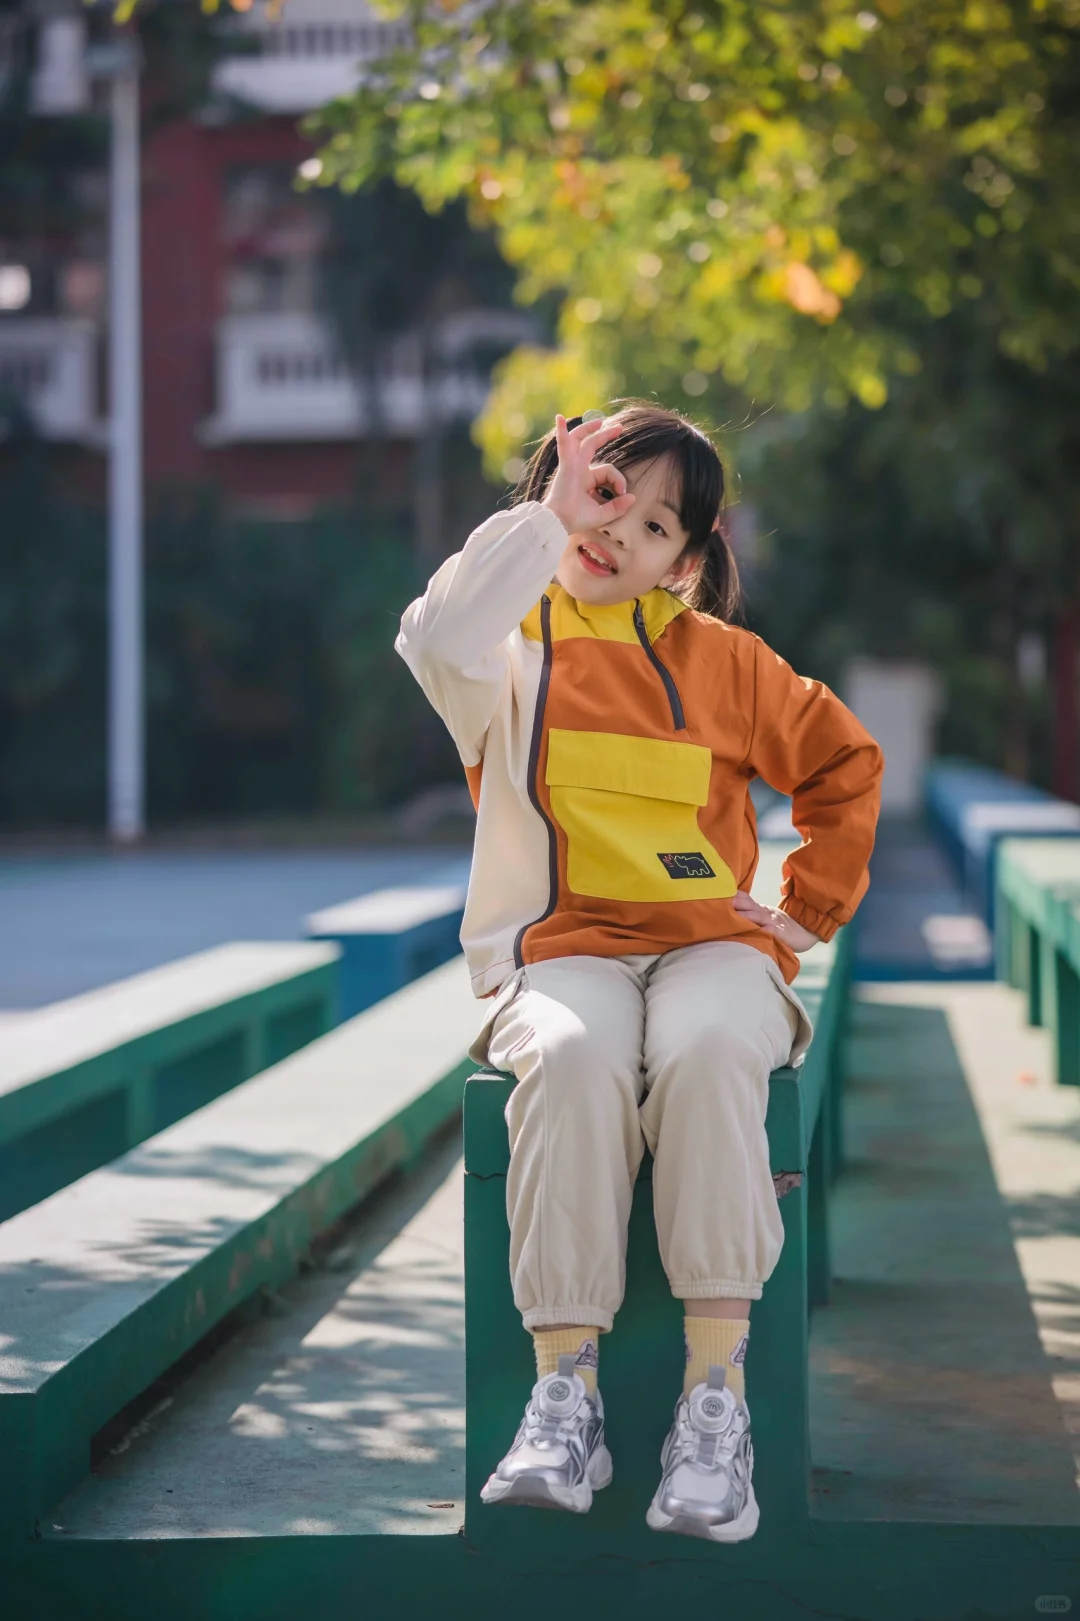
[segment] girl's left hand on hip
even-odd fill
[[[737,914],[771,934],[797,953],[806,951],[819,942],[819,938],[779,909],[761,905],[745,892],[739,891],[732,900],[732,905]]]

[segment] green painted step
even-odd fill
[[[999,978],[1026,992],[1030,1023],[1048,1028],[1052,1038],[1056,1079],[1059,1084],[1080,1085],[1080,839],[1005,839],[997,852],[996,952]]]
[[[811,1339],[811,1408],[816,1517],[1039,1527],[1070,1524],[1080,1537],[1080,1386],[1080,1321],[1069,1304],[1080,1295],[1080,1255],[1075,1192],[1080,1183],[1080,1093],[1053,1085],[1046,1036],[1026,1026],[1021,997],[999,983],[861,985],[852,1012],[845,1055],[845,1101],[850,1170],[835,1185],[829,1211],[835,1275],[829,1309],[814,1314]]]
[[[399,1165],[407,1164],[460,1109],[466,1052],[480,1022],[464,962],[458,958],[103,1168],[0,1226],[0,1533],[29,1536],[44,1510],[87,1473],[91,1436],[238,1304],[291,1275],[312,1241]]]
[[[246,1312],[233,1333],[185,1377],[169,1377],[133,1424],[113,1427],[110,1447],[97,1446],[94,1473],[48,1511],[41,1534],[66,1544],[89,1538],[103,1542],[180,1538],[458,1534],[463,1519],[465,1423],[463,1192],[459,1133],[453,1123],[410,1170],[394,1177],[336,1227],[331,1241],[261,1309]]]
[[[27,1207],[115,1157],[331,1029],[336,1021],[336,948],[330,944],[250,942],[214,948],[19,1017],[7,1029],[0,1050],[0,1220]]]
[[[50,1621],[191,1621],[290,1621],[318,1606],[367,1616],[436,1617],[443,1621],[546,1621],[572,1606],[633,1621],[680,1616],[762,1621],[802,1621],[828,1616],[851,1621],[1001,1621],[1074,1611],[1080,1606],[1080,1526],[1049,1523],[930,1524],[919,1521],[917,1511],[869,1509],[875,1518],[814,1517],[801,1529],[766,1515],[756,1538],[733,1549],[649,1533],[643,1511],[656,1479],[653,1457],[644,1495],[637,1491],[617,1554],[596,1510],[586,1518],[492,1508],[490,1531],[475,1516],[463,1535],[317,1535],[172,1537],[132,1541],[23,1540],[0,1550],[0,1594],[12,1614]],[[657,1359],[670,1356],[669,1330],[661,1323],[634,1367],[635,1343],[618,1344],[622,1319],[603,1347],[609,1373],[617,1355],[647,1403]],[[904,1087],[926,1053],[903,1022],[895,1023],[895,1052],[882,1079],[891,1088]],[[853,1097],[853,1184],[865,1185],[864,1154],[880,1128]],[[470,1344],[470,1380],[500,1379],[498,1343],[492,1347]],[[891,1205],[862,1201],[852,1216],[870,1225],[905,1196],[889,1165]],[[908,1198],[923,1206],[917,1143],[907,1142]],[[622,1434],[612,1437],[617,1471],[636,1461],[639,1448]],[[1009,1404],[984,1406],[981,1420],[989,1427],[1018,1414]],[[932,1211],[922,1210],[929,1251],[937,1242]],[[1052,1315],[1069,1298],[1061,1292],[1043,1303]],[[987,1042],[997,1043],[998,1028],[980,1016]],[[937,1117],[919,1122],[924,1133],[940,1129]],[[913,1103],[933,1094],[926,1078]],[[1047,1211],[1036,1202],[1031,1208],[1043,1224]],[[977,1409],[981,1394],[973,1388],[968,1405]],[[828,1312],[815,1319],[816,1336]]]
[[[1023,1621],[1075,1611],[1080,1584],[1080,1534],[1073,1528],[1013,1526],[928,1526],[910,1522],[821,1524],[810,1539],[770,1535],[764,1526],[750,1542],[728,1549],[652,1534],[639,1514],[635,1557],[610,1559],[591,1555],[594,1512],[575,1520],[574,1552],[566,1553],[563,1515],[538,1511],[531,1560],[479,1550],[466,1536],[298,1536],[264,1539],[228,1537],[66,1545],[41,1540],[18,1550],[4,1565],[4,1596],[14,1615],[41,1621],[282,1621],[296,1621],[315,1612],[407,1621],[545,1621],[586,1610],[607,1621],[869,1621]]]

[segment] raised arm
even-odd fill
[[[618,424],[583,422],[571,430],[562,416],[556,419],[557,466],[543,502],[524,502],[491,518],[471,535],[462,551],[447,560],[431,580],[425,593],[405,610],[396,646],[452,734],[465,764],[474,765],[482,756],[486,734],[508,674],[506,640],[537,603],[554,576],[570,532],[588,529],[627,510],[634,499],[621,472],[596,460],[600,450],[621,432]]]
[[[508,673],[506,643],[509,636],[536,604],[553,578],[568,535],[558,516],[538,502],[528,502],[492,516],[470,536],[462,551],[445,560],[422,595],[405,610],[395,645],[454,738],[466,764],[475,764],[483,752],[483,742]]]
[[[826,941],[851,918],[868,886],[868,868],[878,816],[883,758],[879,746],[852,713],[824,684],[800,676],[763,642],[755,640],[755,720],[748,764],[771,786],[792,797],[792,819],[804,842],[784,861],[781,910],[816,937]]]

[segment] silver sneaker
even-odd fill
[[[560,1508],[583,1514],[591,1508],[593,1492],[608,1485],[612,1477],[612,1461],[604,1440],[604,1414],[601,1396],[589,1397],[582,1377],[575,1372],[575,1358],[572,1354],[560,1356],[557,1372],[540,1379],[534,1387],[513,1444],[479,1494],[485,1504],[504,1502]]]
[[[647,1514],[647,1524],[654,1530],[669,1531],[729,1544],[750,1538],[758,1527],[759,1513],[752,1483],[753,1454],[748,1410],[726,1386],[723,1366],[712,1366],[706,1383],[698,1384],[688,1397],[682,1394],[676,1406],[673,1424],[662,1450],[662,1478]]]

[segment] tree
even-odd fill
[[[839,428],[841,412],[871,434],[869,413],[885,411],[882,427],[911,519],[946,537],[960,529],[1004,601],[1021,575],[1035,581],[1042,611],[1077,596],[1075,363],[1080,323],[1080,207],[1070,165],[1075,148],[1080,6],[1073,0],[880,0],[873,10],[853,0],[541,0],[436,11],[406,0],[414,44],[383,64],[355,96],[322,114],[323,181],[354,189],[389,174],[436,210],[462,197],[518,272],[518,297],[560,299],[556,349],[519,349],[503,366],[479,431],[493,474],[559,409],[580,408],[629,391],[698,401],[716,420],[775,405]],[[945,413],[955,442],[919,490],[919,450]],[[1014,668],[1017,614],[993,657]]]
[[[890,373],[916,370],[920,359],[904,336],[905,305],[939,318],[964,298],[994,298],[1003,348],[1036,365],[1072,339],[1068,320],[1047,318],[1048,296],[1032,303],[1032,224],[1045,292],[1076,296],[1079,269],[1066,156],[1046,114],[1052,67],[1076,42],[1080,11],[1057,3],[1021,22],[1020,8],[955,0],[888,1],[879,14],[844,1],[734,0],[716,9],[652,0],[540,0],[528,6],[501,3],[437,18],[409,0],[415,46],[390,58],[353,99],[335,104],[316,124],[326,132],[323,179],[351,189],[390,173],[435,209],[463,195],[518,271],[524,301],[556,289],[564,294],[558,358],[512,363],[491,415],[538,388],[542,369],[562,387],[572,363],[592,393],[611,393],[645,378],[704,392],[694,373],[800,409],[817,396],[882,404]]]

